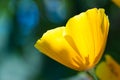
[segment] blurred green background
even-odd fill
[[[61,26],[64,26],[69,18],[82,12],[87,10],[88,9],[96,7],[99,8],[103,8],[105,9],[110,21],[110,28],[107,45],[104,54],[110,54],[119,64],[120,62],[120,8],[116,5],[110,0],[0,0],[0,80],[61,80],[68,77],[76,75],[79,72],[70,69],[56,62],[44,55],[37,51],[34,47],[35,42],[41,37],[43,33],[50,29]],[[78,80],[76,79],[70,79],[73,80]]]

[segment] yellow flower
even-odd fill
[[[64,65],[75,70],[86,70],[91,68],[95,66],[100,59],[103,53],[106,43],[109,27],[109,23],[108,18],[105,14],[104,9],[100,9],[95,8],[91,9],[90,9],[85,12],[83,12],[80,14],[73,17],[67,22],[66,27],[60,27],[50,30],[43,34],[42,38],[41,38],[36,42],[35,46],[38,50],[42,52],[46,55]]]
[[[96,70],[96,74],[100,79],[101,80],[120,80],[120,66],[114,59],[113,60],[111,56],[107,55],[105,56],[106,60],[106,61],[101,62],[97,67]]]
[[[120,6],[120,0],[112,0],[112,2],[118,6],[119,8]]]

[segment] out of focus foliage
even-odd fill
[[[60,80],[65,79],[68,77],[74,76],[77,72],[67,68],[60,64],[41,54],[34,48],[34,43],[35,43],[37,39],[41,37],[43,33],[50,29],[64,25],[65,25],[67,20],[71,17],[82,12],[87,10],[88,9],[96,7],[99,8],[104,8],[109,18],[110,22],[110,28],[107,45],[104,54],[110,54],[119,64],[120,62],[120,34],[120,10],[119,6],[118,6],[110,0],[0,0],[0,80]]]

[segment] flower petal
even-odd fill
[[[96,69],[96,74],[100,79],[101,80],[120,80],[120,67],[118,63],[113,59],[112,58],[111,56],[107,55],[105,57],[106,61],[102,62],[99,64],[98,65]]]
[[[119,8],[120,6],[120,0],[112,0],[113,4],[114,2]]]
[[[48,31],[43,35],[41,39],[40,39],[36,42],[35,47],[40,51],[44,53],[44,54],[57,61],[64,65],[69,67],[70,68],[77,70],[83,70],[85,68],[79,55],[79,54],[76,53],[73,49],[68,43],[65,39],[64,37],[65,33],[65,27],[59,27]]]
[[[42,52],[46,55],[53,59],[70,68],[77,70],[86,70],[92,68],[100,59],[103,53],[106,44],[107,34],[108,36],[109,23],[108,18],[105,14],[104,9],[100,9],[92,8],[94,9],[90,9],[85,12],[81,13],[82,14],[77,15],[69,20],[66,25],[66,27],[59,27],[48,31],[43,35],[41,39],[39,39],[35,45],[35,46],[38,50]]]
[[[76,52],[80,52],[79,53],[83,58],[83,62],[86,64],[85,62],[87,62],[87,66],[89,63],[89,65],[93,65],[94,62],[97,63],[101,57],[102,54],[104,50],[105,46],[108,33],[109,26],[109,22],[107,17],[104,12],[104,9],[99,9],[99,10],[95,8],[94,8],[92,9],[91,9],[78,15],[77,15],[69,20],[66,25],[66,28],[67,38],[66,38],[70,44],[75,46],[74,49]],[[96,59],[94,58],[97,57]]]
[[[118,80],[116,76],[113,74],[109,68],[109,67],[105,62],[101,62],[97,67],[96,70],[96,74],[100,80]]]
[[[109,67],[109,68],[116,77],[119,78],[118,80],[120,80],[120,66],[115,60],[113,60],[111,56],[107,55],[104,57],[106,58],[106,62]]]

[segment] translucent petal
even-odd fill
[[[64,65],[76,70],[83,70],[85,68],[79,55],[79,54],[74,51],[74,50],[68,43],[65,39],[64,37],[65,33],[65,27],[59,27],[48,31],[43,35],[41,39],[40,39],[36,42],[35,47],[40,51],[44,53],[44,54],[57,61]]]
[[[43,34],[42,38],[37,41],[35,45],[35,46],[38,50],[42,52],[46,55],[53,59],[70,68],[77,70],[86,70],[91,68],[95,66],[95,64],[97,64],[101,57],[105,48],[107,38],[109,27],[109,22],[108,18],[105,14],[104,9],[98,9],[95,8],[87,10],[87,11],[75,16],[68,21],[66,25],[66,27],[59,27],[48,31],[44,34]]]
[[[107,37],[109,26],[109,22],[107,17],[104,12],[104,9],[98,9],[95,8],[91,9],[87,11],[75,16],[68,21],[66,25],[66,28],[67,36],[69,36],[71,40],[68,42],[75,46],[74,50],[76,50],[83,58],[83,62],[87,63],[87,65],[90,64],[88,65],[93,65],[94,61],[95,62],[97,63],[99,60],[100,59],[105,47]]]

